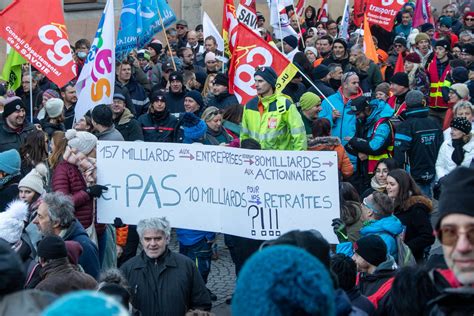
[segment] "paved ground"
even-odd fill
[[[217,246],[218,260],[213,260],[207,286],[213,293],[217,295],[217,301],[213,303],[213,307],[212,312],[217,316],[224,316],[231,315],[230,310],[230,306],[225,303],[225,300],[232,295],[235,285],[235,270],[229,252],[224,243],[223,235],[219,233],[216,242]],[[176,236],[173,230],[170,247],[174,251],[178,251],[178,246]]]

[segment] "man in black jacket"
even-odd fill
[[[428,117],[429,111],[423,93],[418,90],[414,90],[407,93],[405,100],[407,108],[405,114],[407,119],[401,122],[397,128],[395,136],[394,157],[398,162],[399,166],[403,166],[411,175],[425,195],[431,198],[431,186],[436,174],[435,166],[439,149],[443,141],[443,135],[441,130],[436,122]]]
[[[115,127],[122,135],[125,141],[134,141],[139,140],[143,141],[143,134],[140,125],[131,112],[126,106],[126,99],[124,95],[119,93],[115,93],[113,97],[113,105],[112,103],[111,108],[113,115],[113,119]]]
[[[10,149],[14,149],[18,151],[21,145],[24,141],[29,133],[35,130],[35,126],[30,123],[26,117],[26,108],[22,100],[18,97],[12,97],[3,101],[4,105],[4,110],[2,114],[2,118],[0,121],[0,152],[2,152]]]
[[[171,251],[168,247],[170,240],[171,226],[165,218],[151,218],[140,221],[137,226],[138,233],[143,250],[140,254],[126,262],[121,269],[128,281],[131,291],[133,306],[139,310],[144,316],[175,315],[184,315],[189,309],[196,309],[209,311],[211,307],[211,301],[203,280],[193,261],[185,256]]]
[[[334,94],[335,93],[334,89],[330,86],[329,82],[330,78],[330,71],[328,66],[322,64],[313,69],[312,77],[314,84],[318,89],[314,87],[310,87],[309,92],[312,92],[322,99],[324,99]]]
[[[171,114],[175,114],[185,112],[184,107],[184,101],[186,93],[186,89],[184,85],[183,75],[179,72],[175,71],[169,74],[169,91],[166,95],[167,107]]]
[[[222,73],[218,73],[215,77],[213,81],[213,85],[212,92],[213,96],[209,100],[207,106],[214,106],[220,109],[224,109],[228,106],[238,104],[240,104],[234,94],[230,94],[228,90],[228,76]]]

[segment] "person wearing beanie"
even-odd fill
[[[278,77],[274,69],[271,67],[264,66],[257,69],[254,74],[255,85],[257,92],[257,96],[250,100],[246,105],[243,113],[242,122],[242,128],[240,136],[241,141],[249,138],[253,138],[261,144],[262,149],[285,150],[305,150],[307,147],[307,140],[303,121],[297,109],[296,105],[280,94],[276,93],[276,85]]]
[[[131,111],[126,107],[126,99],[124,95],[120,93],[114,93],[113,100],[111,107],[112,113],[112,117],[115,129],[120,133],[125,141],[142,141],[144,140],[141,126],[135,118]]]
[[[407,53],[407,41],[405,37],[401,36],[396,36],[393,42],[393,50],[389,57],[387,61],[387,64],[392,65],[396,65],[396,63],[398,59],[399,54],[401,54],[404,58]]]
[[[422,191],[428,197],[432,197],[431,188],[436,176],[436,171],[435,167],[437,156],[443,140],[442,131],[437,123],[428,117],[429,111],[424,94],[420,91],[414,90],[407,93],[405,100],[406,105],[405,120],[400,123],[397,127],[397,131],[395,135],[394,158],[402,169],[409,170],[411,175]]]
[[[453,116],[456,117],[463,117],[472,122],[470,123],[473,123],[474,119],[474,106],[471,102],[467,101],[458,101],[453,108]],[[447,140],[451,138],[451,127],[449,127],[443,131],[444,140]],[[473,125],[473,129],[470,133],[474,133],[474,123]],[[450,124],[452,120],[453,119],[451,119]]]
[[[39,205],[39,198],[42,194],[46,192],[45,188],[49,181],[49,172],[47,166],[43,163],[39,163],[24,177],[21,180],[18,185],[19,191],[19,198],[29,204],[31,213],[33,209],[32,205]]]
[[[228,76],[222,73],[218,73],[212,82],[212,96],[208,100],[207,105],[208,107],[212,106],[222,110],[229,106],[234,105],[239,103],[237,99],[234,94],[230,94],[228,90],[229,82]]]
[[[374,92],[375,94],[375,98],[380,100],[383,101],[387,102],[390,96],[390,84],[386,82],[382,82],[384,83],[380,83],[376,88]]]
[[[331,78],[330,71],[329,67],[323,64],[321,64],[313,69],[312,75],[313,83],[316,87],[311,86],[308,91],[313,93],[322,99],[324,99],[334,94],[335,90],[331,86],[330,82]]]
[[[421,32],[423,33],[418,33],[416,37],[415,38],[415,45],[414,49],[413,49],[416,54],[418,54],[421,60],[421,65],[425,68],[428,62],[432,57],[433,53],[433,50],[431,46],[431,39],[428,35],[428,34]]]
[[[193,113],[197,116],[200,117],[201,114],[204,109],[205,105],[202,96],[199,92],[195,90],[191,90],[186,93],[184,100],[184,111],[182,112],[189,113]]]
[[[291,245],[276,245],[265,248],[251,257],[244,266],[238,278],[231,306],[233,315],[296,315],[300,314],[309,315],[336,315],[335,292],[332,280],[327,268],[315,257],[304,250]]]
[[[408,54],[405,56],[404,69],[408,75],[409,83],[409,90],[420,90],[427,98],[429,94],[430,83],[427,75],[421,63],[421,59],[418,54],[413,52]]]
[[[42,106],[38,113],[37,112],[36,118],[40,120],[40,121],[44,119],[46,114],[45,105],[48,100],[52,98],[55,98],[60,99],[61,97],[59,93],[55,90],[51,89],[47,89],[47,90],[43,92],[43,99]]]
[[[137,68],[127,60],[123,60],[116,68],[116,85],[122,88],[126,88],[128,91],[134,109],[133,113],[140,115],[147,112],[149,104],[149,100],[145,88],[149,91],[151,88],[147,78],[144,81],[148,83],[146,87],[138,81],[138,77],[136,77],[135,73],[137,73],[137,76],[141,73],[142,77],[145,74],[141,71],[140,67]],[[135,57],[131,57],[138,63]]]
[[[393,108],[395,112],[393,117],[398,121],[404,120],[404,113],[406,110],[405,98],[407,93],[409,92],[409,78],[407,73],[399,72],[395,74],[390,78],[390,89],[392,96],[386,102]]]
[[[347,42],[343,39],[342,38],[338,38],[336,39],[335,39],[332,45],[332,50],[328,57],[327,57],[323,60],[322,64],[328,66],[335,63],[340,64],[344,72],[346,70],[349,63],[349,59],[348,46]]]
[[[443,97],[448,100],[449,107],[446,112],[443,123],[442,128],[444,130],[448,129],[453,118],[454,114],[453,109],[458,103],[469,100],[469,90],[468,86],[464,83],[455,83],[454,79],[451,80],[453,84],[448,88],[443,86]],[[461,68],[461,69],[464,67],[457,67],[454,69]],[[458,75],[458,73],[455,74]],[[452,79],[452,73],[451,76]]]
[[[218,70],[218,65],[216,57],[216,54],[212,52],[209,52],[205,54],[204,60],[206,71],[206,72],[209,76],[210,73],[217,73],[219,69]]]
[[[300,112],[304,123],[307,137],[310,137],[312,134],[312,128],[315,121],[319,116],[319,111],[320,113],[322,109],[321,104],[321,98],[314,93],[308,91],[301,96],[299,103]]]
[[[465,43],[467,44],[463,44],[461,47],[460,59],[465,61],[468,67],[473,63],[474,59],[474,43]]]
[[[29,119],[26,115],[26,106],[20,98],[15,96],[16,97],[9,97],[2,101],[3,107],[3,111],[1,120],[0,137],[0,152],[2,152],[11,149],[19,150],[27,135],[36,129],[34,125],[29,122]]]
[[[437,30],[434,34],[434,39],[447,39],[448,43],[450,43],[450,48],[451,48],[459,41],[458,37],[452,30],[453,23],[454,19],[452,17],[446,16],[441,16],[438,21],[439,25],[438,29]]]
[[[283,50],[286,55],[287,58],[292,62],[295,55],[295,54],[299,52],[298,45],[298,40],[296,36],[292,35],[289,35],[283,38]]]
[[[177,115],[181,113],[185,112],[184,102],[187,91],[184,85],[184,80],[182,75],[180,72],[172,71],[168,77],[169,81],[169,90],[166,94],[166,104],[167,108],[171,114]]]
[[[101,104],[94,107],[91,114],[94,131],[98,140],[120,141],[124,141],[124,137],[122,135],[114,126],[113,117],[113,113],[109,105]]]
[[[48,136],[50,140],[54,132],[59,131],[65,131],[64,120],[65,120],[64,115],[64,103],[61,99],[57,98],[50,98],[46,103],[44,107],[46,114],[43,120],[39,121],[43,130]]]
[[[427,68],[427,74],[430,80],[430,90],[428,104],[430,108],[430,116],[438,122],[442,127],[447,110],[449,107],[448,103],[443,97],[443,91],[451,85],[446,79],[451,70],[449,63],[451,59],[450,50],[450,44],[448,40],[442,39],[436,42],[433,60],[429,64]]]
[[[68,256],[65,243],[61,237],[54,235],[48,235],[39,242],[37,251],[40,265],[41,265],[41,272],[42,280],[36,285],[35,289],[50,292],[59,295],[63,295],[70,292],[81,290],[95,290],[97,283],[94,278],[89,275],[74,268],[69,262],[67,256]]]
[[[472,123],[464,117],[457,117],[452,120],[450,125],[451,129],[451,139],[445,140],[441,146],[436,163],[436,170],[437,178],[440,179],[448,174],[459,166],[470,166],[474,157],[474,140],[471,133],[472,127]]]
[[[313,66],[314,67],[316,67],[315,63],[318,58],[318,53],[316,48],[311,46],[307,46],[304,51],[305,55],[308,60]]]
[[[201,118],[207,125],[207,130],[204,139],[203,144],[208,145],[219,145],[228,144],[234,139],[224,128],[222,124],[222,112],[216,107],[212,106],[208,106],[203,112]]]
[[[21,159],[18,151],[14,149],[11,149],[6,151],[0,152],[0,212],[4,212],[8,204],[16,198],[17,198],[19,193],[18,184],[21,178],[21,172],[20,168],[21,164]]]

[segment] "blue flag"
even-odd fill
[[[156,33],[162,31],[162,24],[167,28],[176,21],[176,17],[173,11],[169,6],[166,0],[124,0],[120,18],[120,23],[116,46],[116,56],[117,60],[124,60],[133,49],[139,49],[144,47],[153,37]],[[160,21],[161,14],[162,23]]]

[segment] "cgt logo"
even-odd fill
[[[234,84],[241,92],[246,94],[249,96],[255,96],[256,94],[254,77],[255,69],[258,67],[264,67],[271,66],[273,62],[273,57],[270,51],[262,47],[255,46],[245,47],[240,47],[240,46],[236,49],[248,51],[241,56],[241,58],[245,58],[245,62],[241,63],[239,60],[237,63],[237,67],[235,71],[235,80]]]
[[[73,62],[70,45],[67,36],[63,30],[66,27],[63,25],[53,23],[51,24],[42,26],[38,31],[38,36],[41,42],[50,47],[47,49],[47,56],[56,66],[62,67],[70,63],[74,74],[76,74],[76,67],[74,62]]]

